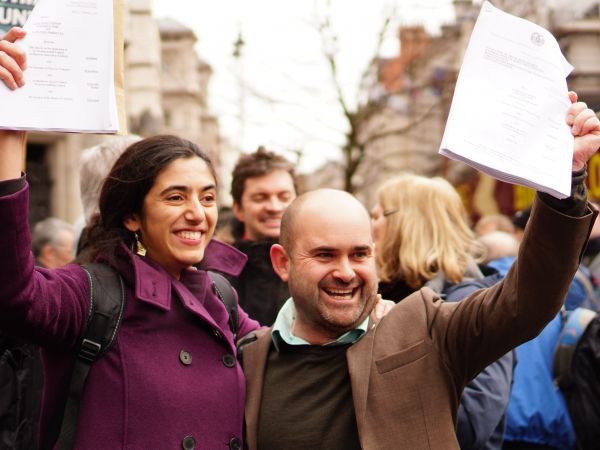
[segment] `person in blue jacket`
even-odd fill
[[[505,450],[574,450],[576,446],[575,433],[567,409],[563,395],[553,382],[552,369],[553,354],[562,328],[562,320],[559,313],[543,330],[537,337],[516,348],[517,359],[511,396],[508,406],[504,446]],[[578,276],[572,282],[565,300],[565,308],[570,311],[588,300],[588,292],[582,282],[582,277]],[[501,277],[505,276],[516,257],[506,256],[488,262],[489,266],[497,269]],[[579,271],[585,277],[585,268],[581,267]],[[519,214],[516,218],[521,218],[524,214]]]

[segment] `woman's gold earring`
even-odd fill
[[[135,239],[136,253],[141,256],[145,256],[146,254],[146,249],[140,240],[140,236],[139,231],[135,231]]]

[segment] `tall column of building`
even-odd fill
[[[159,30],[156,21],[152,15],[152,0],[127,0],[128,14],[125,20],[125,73],[126,107],[131,131],[143,134],[156,134],[162,129],[164,120],[161,102],[161,47]]]

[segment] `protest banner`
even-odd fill
[[[11,28],[15,26],[23,27],[37,1],[38,0],[0,0],[0,36]]]

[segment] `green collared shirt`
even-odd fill
[[[296,314],[296,309],[293,299],[289,298],[281,308],[274,323],[272,333],[272,338],[275,349],[278,351],[280,350],[280,343],[284,342],[289,345],[312,345],[300,337],[293,335],[292,328]],[[348,344],[352,344],[359,340],[368,330],[369,317],[368,317],[360,324],[356,328],[345,333],[333,341],[323,344],[325,346],[334,346]]]

